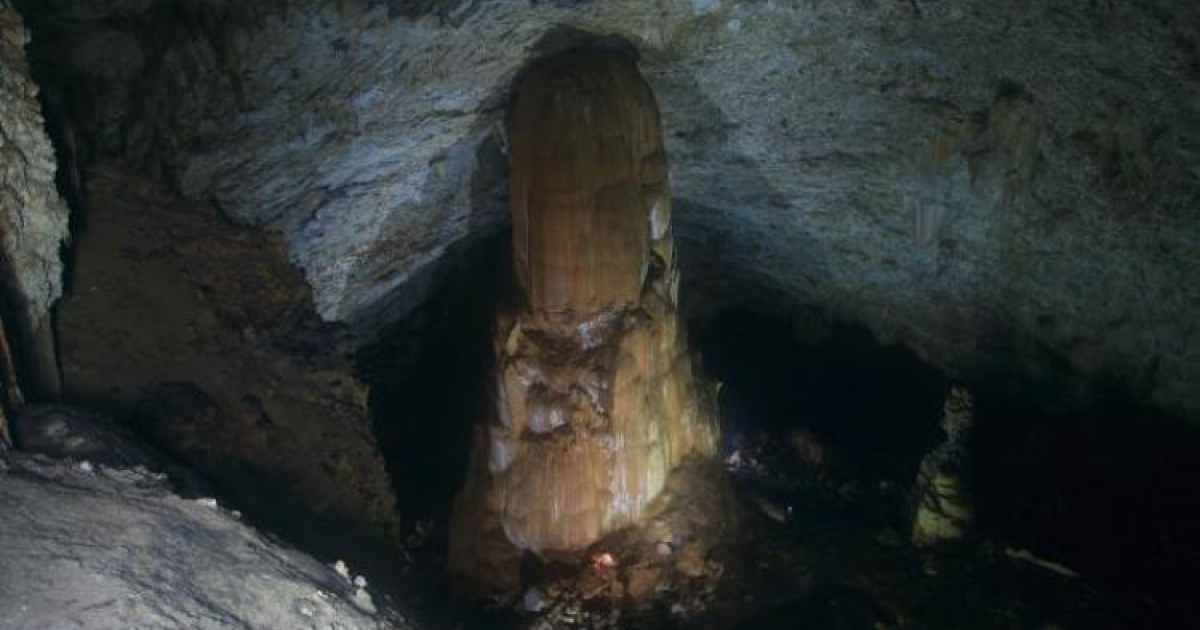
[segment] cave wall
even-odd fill
[[[21,17],[7,0],[0,0],[0,250],[0,284],[2,291],[0,298],[8,340],[15,345],[19,370],[29,394],[54,396],[58,393],[59,381],[50,310],[63,291],[61,247],[68,235],[68,209],[55,187],[55,155],[45,131],[37,87],[30,77],[24,51],[28,36]]]
[[[455,243],[502,229],[503,205],[481,202],[472,176],[496,156],[479,148],[503,143],[500,120],[514,73],[544,51],[572,43],[571,29],[630,41],[662,108],[684,269],[712,301],[736,299],[753,286],[870,326],[885,341],[901,341],[956,377],[1027,375],[1068,388],[1085,383],[1190,418],[1200,418],[1200,344],[1194,316],[1200,297],[1200,225],[1194,220],[1200,182],[1200,49],[1189,26],[1200,22],[1200,6],[1187,0],[960,2],[641,0],[405,3],[368,0],[263,2],[27,2],[31,23],[45,36],[35,56],[90,161],[118,155],[158,171],[191,199],[215,198],[230,218],[281,233],[291,259],[303,270],[323,318],[351,323],[363,341],[423,298],[408,282]]]
[[[130,165],[117,154],[86,161],[76,141],[74,119],[61,116],[44,121],[38,89],[25,62],[28,37],[20,15],[7,0],[0,0],[0,243],[1,311],[27,399],[58,396],[111,412],[142,430],[144,437],[200,470],[251,518],[323,553],[345,553],[348,545],[396,544],[399,525],[392,488],[370,428],[366,387],[357,379],[353,359],[354,343],[343,325],[324,322],[315,315],[310,287],[291,264],[279,239],[254,228],[233,226],[209,200],[186,200],[164,184],[159,172]],[[56,182],[56,172],[66,173],[57,183],[81,208],[74,227]],[[87,50],[102,61],[114,58],[111,39]],[[51,108],[67,99],[59,87],[46,96]],[[67,275],[62,255],[71,226],[70,270]],[[22,402],[7,391],[6,405]],[[47,131],[57,136],[56,152]],[[40,8],[63,8],[62,2]]]
[[[366,386],[356,377],[353,340],[344,325],[323,322],[314,312],[311,291],[276,236],[230,224],[212,203],[184,200],[136,170],[117,163],[87,170],[88,228],[76,237],[74,284],[58,308],[58,331],[65,395],[71,401],[108,411],[139,429],[143,436],[202,473],[246,515],[316,552],[343,557],[355,546],[397,544],[398,518],[392,486],[371,428]]]

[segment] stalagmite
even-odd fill
[[[495,340],[496,415],[480,429],[467,481],[456,501],[452,527],[451,569],[478,582],[511,587],[513,561],[523,549],[541,553],[581,550],[608,533],[638,521],[664,485],[668,473],[686,457],[716,452],[716,421],[695,377],[677,311],[678,274],[672,239],[666,159],[655,100],[631,59],[610,53],[578,52],[544,63],[530,70],[520,83],[510,122],[514,265],[523,296],[498,316]]]
[[[932,546],[961,539],[969,533],[974,523],[974,508],[970,491],[965,479],[967,466],[967,442],[974,419],[973,398],[967,390],[956,387],[948,393],[945,401],[941,426],[947,436],[947,440],[925,456],[922,461],[914,489],[915,509],[912,528],[912,542],[919,546]]]

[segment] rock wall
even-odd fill
[[[68,211],[55,186],[55,157],[44,128],[37,87],[30,78],[24,51],[28,36],[20,16],[8,0],[0,0],[0,247],[3,251],[0,266],[0,298],[9,340],[15,345],[19,371],[30,394],[53,396],[59,392],[59,378],[50,311],[63,289],[63,266],[59,251],[68,236]]]
[[[343,574],[240,523],[238,515],[210,498],[188,500],[171,492],[161,477],[140,468],[113,468],[88,462],[52,461],[40,456],[0,454],[0,505],[20,507],[0,510],[0,531],[4,531],[4,544],[0,545],[0,610],[5,630],[64,628],[171,630],[182,627],[207,630],[341,627],[350,630],[406,630],[416,625],[353,582],[351,573]]]
[[[481,202],[473,176],[491,159],[479,148],[504,140],[495,131],[515,72],[546,50],[578,42],[578,32],[626,40],[642,53],[642,67],[662,109],[684,268],[719,301],[767,287],[799,306],[816,306],[869,325],[884,340],[900,340],[959,378],[1029,376],[1063,390],[1092,385],[1193,419],[1200,417],[1200,343],[1194,315],[1200,294],[1199,224],[1194,220],[1200,182],[1200,45],[1189,27],[1200,22],[1200,6],[1189,0],[958,2],[816,2],[808,0],[597,0],[581,2],[401,2],[292,0],[285,3],[30,2],[26,3],[46,46],[37,56],[61,91],[61,115],[75,121],[84,154],[133,156],[162,171],[193,198],[216,198],[229,217],[280,232],[312,287],[321,316],[352,323],[363,339],[423,297],[407,282],[455,242],[496,230],[506,218],[501,205]]]
[[[371,429],[366,387],[355,377],[352,340],[344,327],[320,321],[313,310],[311,292],[275,237],[229,224],[212,204],[183,201],[133,170],[111,166],[88,172],[88,228],[77,239],[75,285],[59,307],[59,335],[67,397],[135,423],[145,435],[210,478],[243,512],[316,553],[342,553],[357,543],[371,550],[397,542],[398,519],[391,485]]]
[[[628,55],[586,51],[555,58],[531,69],[519,85],[510,128],[514,261],[523,293],[498,321],[494,345],[497,358],[496,417],[482,426],[466,484],[455,504],[451,534],[450,568],[465,577],[504,588],[512,585],[521,549],[537,553],[582,551],[605,535],[642,520],[665,485],[668,474],[687,457],[715,454],[718,431],[711,403],[696,380],[677,310],[678,273],[670,224],[670,195],[660,126],[653,96]]]

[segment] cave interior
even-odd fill
[[[0,0],[0,628],[595,628],[1030,629],[1200,627],[1200,178],[1200,7],[1185,0],[1002,3],[613,0],[494,3],[476,0]],[[235,569],[212,537],[234,530],[270,556]],[[286,556],[301,564],[283,577],[320,596],[310,602],[263,581]],[[169,502],[215,508],[184,529]],[[197,547],[171,554],[159,551],[181,530]],[[111,533],[120,510],[140,519],[123,534]]]

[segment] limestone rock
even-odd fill
[[[650,252],[651,212],[667,213],[666,167],[656,106],[640,75],[610,68],[619,61],[600,59],[575,64],[573,76],[539,67],[525,77],[514,108],[511,133],[513,250],[517,273],[532,310],[560,313],[569,309],[580,315],[630,307],[639,303]],[[549,133],[561,134],[551,142],[539,136]],[[605,323],[593,320],[580,325],[594,327]],[[670,217],[657,218],[665,230]]]
[[[127,166],[89,170],[87,181],[91,207],[88,229],[76,242],[75,289],[61,301],[58,322],[65,388],[75,398],[134,411],[142,429],[170,454],[208,475],[251,515],[307,544],[323,545],[357,536],[390,541],[399,529],[394,494],[370,425],[366,388],[356,377],[351,342],[343,327],[322,322],[313,310],[311,293],[275,238],[259,231],[230,225],[212,205],[184,201]]]
[[[1200,82],[1195,74],[1196,42],[1184,25],[1200,23],[1200,2],[1147,0],[1112,3],[711,1],[470,2],[420,3],[309,0],[184,2],[180,11],[153,11],[153,0],[24,0],[21,4],[37,34],[32,55],[62,80],[46,86],[95,159],[162,165],[193,199],[215,199],[232,219],[278,231],[313,290],[318,311],[327,319],[350,322],[366,341],[387,317],[398,317],[424,297],[418,278],[455,244],[500,231],[508,215],[494,184],[505,144],[500,119],[514,76],[547,49],[587,37],[622,38],[641,53],[641,66],[659,102],[670,163],[678,244],[696,308],[771,294],[769,307],[785,300],[867,324],[883,340],[902,342],[957,378],[1018,373],[1040,381],[1115,383],[1133,399],[1200,419],[1200,334],[1193,333],[1200,274],[1195,211],[1200,169]],[[136,33],[142,55],[123,42],[104,55],[60,54],[95,47],[95,32]]]
[[[125,428],[106,416],[62,405],[29,405],[20,409],[15,422],[15,436],[22,451],[38,453],[57,458],[71,458],[120,467],[143,466],[151,470],[162,470],[160,458],[136,440]]]
[[[941,425],[947,437],[946,441],[928,454],[922,461],[914,488],[915,508],[912,529],[912,542],[919,546],[929,546],[961,539],[971,532],[974,522],[974,506],[966,475],[967,441],[973,421],[973,401],[969,392],[961,388],[954,388],[947,394]]]
[[[207,630],[296,628],[362,630],[404,630],[413,626],[392,608],[366,612],[355,601],[370,596],[311,557],[287,547],[239,522],[232,513],[174,495],[157,477],[144,471],[70,466],[23,454],[0,455],[0,505],[19,507],[0,510],[0,591],[3,595],[1,626],[8,630],[78,627],[99,630],[167,630],[183,627]]]
[[[639,520],[665,485],[668,473],[689,456],[715,453],[716,425],[695,378],[676,310],[677,271],[669,225],[669,199],[665,160],[653,96],[628,56],[585,51],[541,64],[527,73],[518,92],[511,129],[515,260],[525,297],[496,326],[498,416],[485,427],[473,476],[456,503],[451,567],[470,576],[473,563],[495,564],[467,548],[499,530],[512,546],[537,552],[582,550],[602,536]]]
[[[63,290],[60,248],[68,236],[68,211],[55,186],[55,157],[45,130],[37,88],[30,77],[23,50],[27,37],[21,17],[7,0],[0,0],[0,245],[3,261],[0,265],[0,301],[3,305],[8,338],[18,349],[18,368],[36,394],[57,395],[60,384],[49,311]]]

